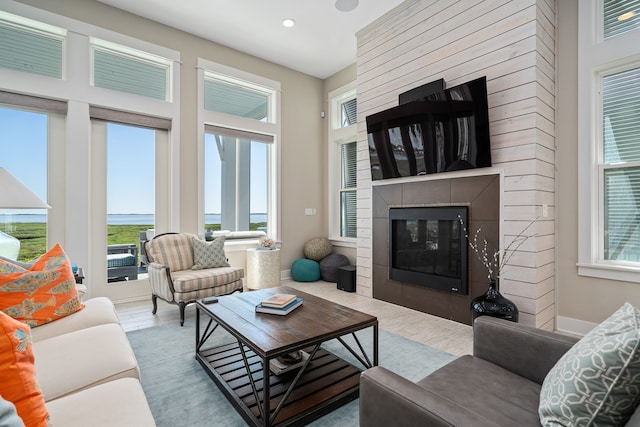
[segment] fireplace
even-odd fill
[[[389,279],[448,292],[467,295],[467,244],[461,221],[467,224],[467,206],[450,206],[448,207],[427,207],[393,208],[389,209]]]
[[[372,187],[372,294],[375,298],[462,323],[471,324],[470,304],[473,298],[485,292],[488,286],[486,269],[466,244],[458,246],[457,239],[462,239],[457,214],[461,216],[470,231],[481,229],[483,238],[487,239],[490,245],[496,246],[499,240],[500,190],[501,175],[495,173],[479,174],[479,170],[474,170],[474,174],[465,173],[435,176],[416,177],[410,180],[395,182],[377,181]],[[439,272],[443,269],[456,272],[455,276],[462,277],[464,283],[459,285],[448,284],[446,288],[433,286],[438,280],[433,276],[421,276],[429,269],[406,268],[406,256],[409,252],[395,255],[396,266],[392,268],[394,261],[394,239],[390,231],[394,226],[390,217],[397,213],[411,213],[414,217],[401,219],[396,228],[423,230],[411,238],[418,246],[423,245],[429,255],[437,243],[438,248],[451,246],[449,256],[454,262],[444,264],[445,255],[440,255],[442,262],[434,262],[429,270]],[[397,278],[396,273],[405,274],[396,270],[398,261],[405,263],[400,265],[400,270],[409,270],[409,277],[417,272],[416,280],[406,277]],[[437,223],[430,224],[433,218],[423,216],[424,208],[436,215]],[[448,243],[444,243],[444,238],[447,234],[454,238]],[[448,209],[452,210],[448,218],[441,215]],[[415,256],[425,259],[429,256],[424,254]],[[439,232],[436,239],[434,231]],[[415,219],[422,217],[422,222]],[[441,227],[440,220],[445,221]],[[437,260],[438,256],[431,257]]]

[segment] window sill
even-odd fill
[[[330,238],[330,240],[333,246],[340,247],[355,248],[357,247],[357,243],[356,239],[348,238]]]
[[[640,282],[640,267],[635,267],[623,265],[612,264],[578,263],[578,275],[583,276],[605,279],[632,282]]]

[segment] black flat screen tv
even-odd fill
[[[427,96],[420,101],[409,102],[366,117],[372,179],[376,180],[420,175],[491,166],[491,160],[486,80],[485,76],[457,86],[441,90]]]

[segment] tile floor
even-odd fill
[[[472,328],[469,326],[382,301],[343,291],[337,290],[335,284],[322,281],[310,283],[303,283],[291,281],[283,281],[281,285],[286,285],[303,291],[376,316],[379,321],[380,328],[407,338],[455,355],[472,354]],[[150,300],[117,304],[116,308],[123,327],[126,331],[155,326],[170,322],[179,322],[179,311],[177,306],[158,300],[158,311],[156,315],[151,314],[152,304]],[[187,316],[196,311],[192,305],[187,307]]]

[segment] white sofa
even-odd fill
[[[33,350],[35,359],[36,378],[44,395],[52,427],[94,426],[156,426],[139,380],[140,375],[135,356],[124,331],[120,325],[113,303],[106,297],[88,299],[83,310],[52,322],[32,329]]]

